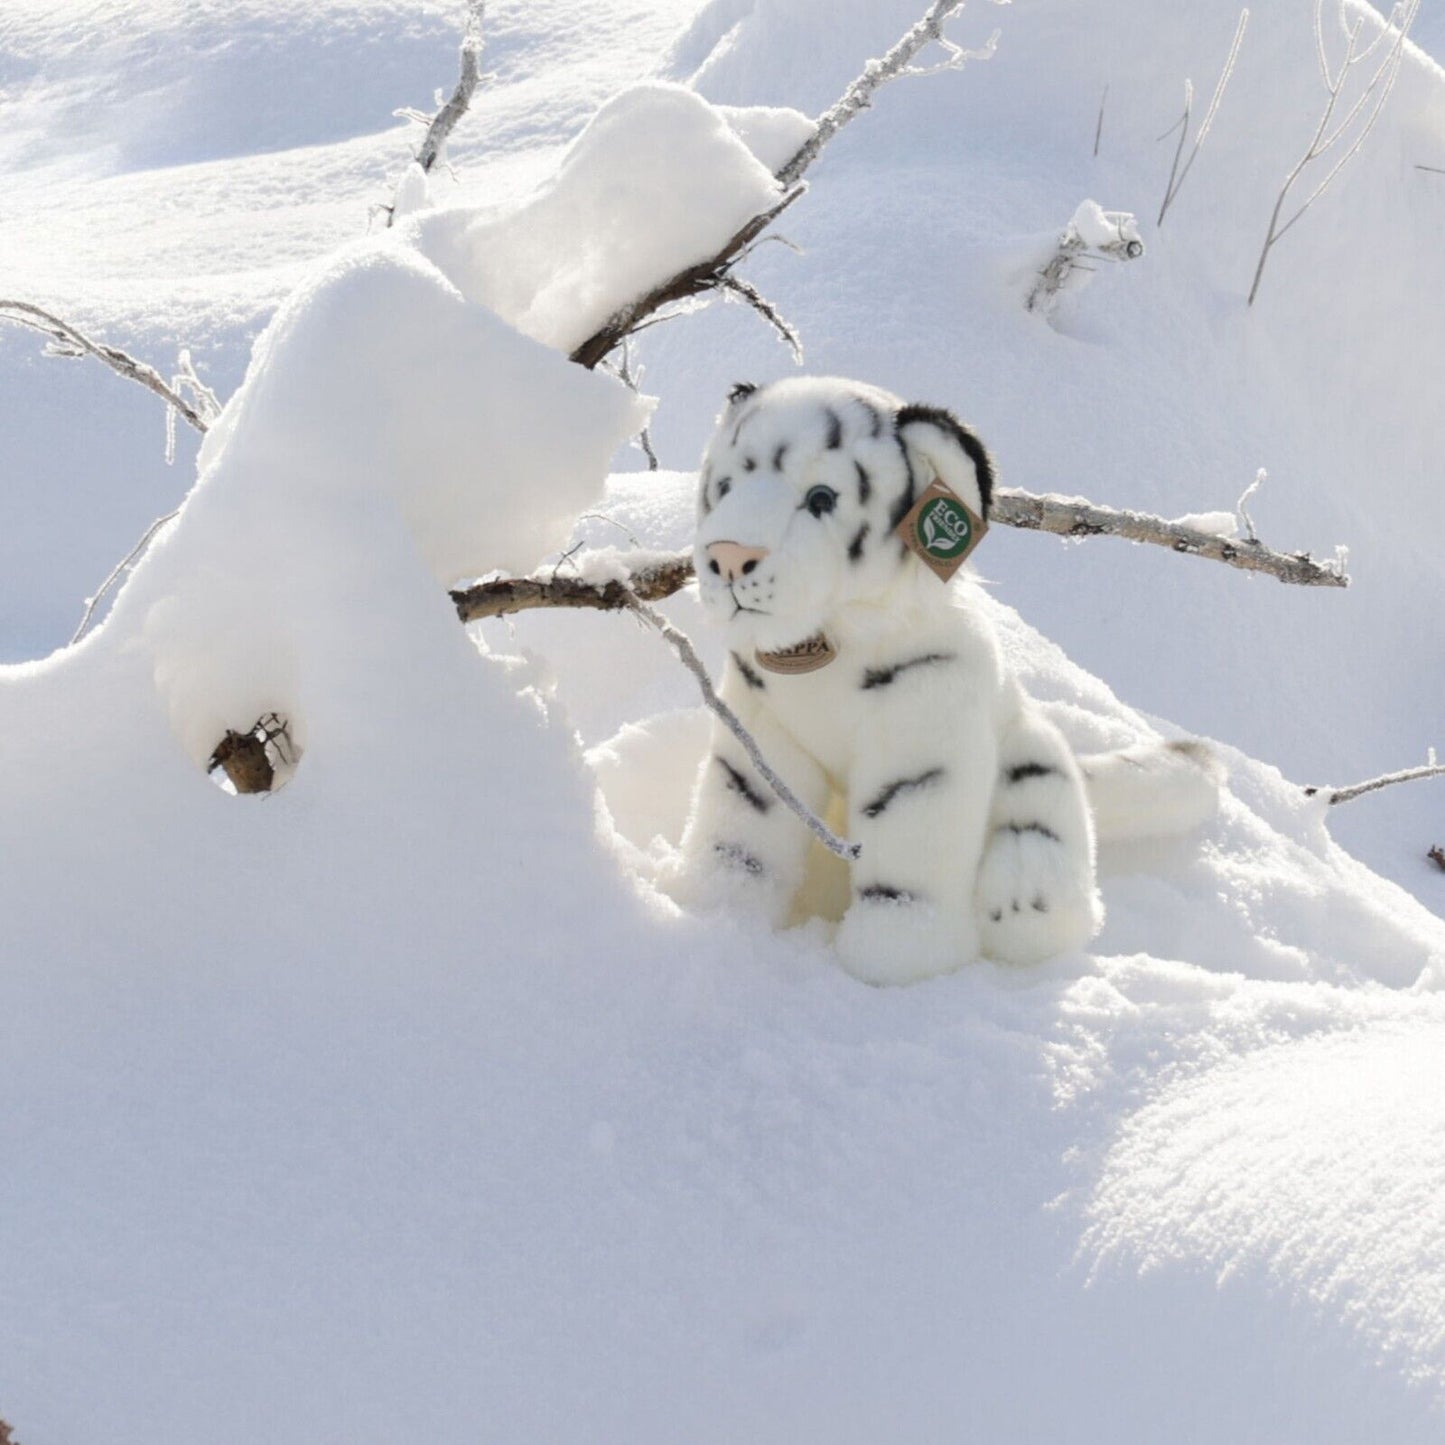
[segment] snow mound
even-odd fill
[[[769,168],[748,146],[755,143],[773,162],[810,124],[795,112],[767,108],[719,110],[688,89],[659,83],[630,87],[602,106],[566,153],[554,176],[526,203],[493,215],[460,208],[419,223],[422,246],[468,295],[484,302],[524,333],[566,352],[599,329],[614,312],[682,269],[715,255],[749,220],[775,203],[781,192]]]

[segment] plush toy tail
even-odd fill
[[[1083,756],[1078,759],[1095,821],[1097,841],[1104,843],[1182,834],[1210,818],[1217,809],[1219,789],[1228,773],[1223,763],[1206,744],[1189,740],[1141,744],[1124,750]]]

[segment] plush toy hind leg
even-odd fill
[[[682,841],[680,866],[667,891],[687,908],[723,906],[748,912],[779,928],[787,921],[792,901],[803,881],[810,833],[796,815],[777,797],[752,764],[745,751],[719,719],[714,721],[710,750],[699,774],[692,810]],[[719,693],[752,734],[769,766],[781,777],[806,806],[821,816],[828,803],[829,787],[823,770],[751,702],[735,667],[730,664]]]
[[[974,897],[983,954],[1010,963],[1033,963],[1082,947],[1094,936],[1103,919],[1096,886],[1094,835],[1082,779],[1070,749],[1056,729],[1020,697],[1018,711],[1003,733],[987,842],[978,874]]]

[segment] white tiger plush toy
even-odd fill
[[[938,478],[980,519],[987,519],[995,473],[982,443],[950,413],[839,378],[798,378],[734,389],[700,470],[695,564],[702,604],[728,632],[730,652],[720,690],[779,776],[820,817],[843,799],[847,833],[861,845],[835,947],[848,972],[873,983],[902,983],[946,972],[981,956],[1015,964],[1041,960],[1085,945],[1102,925],[1089,790],[1120,834],[1181,830],[1213,811],[1217,765],[1198,745],[1159,745],[1086,760],[1089,787],[1070,748],[1008,673],[970,580],[944,584],[894,532],[925,488]],[[744,903],[778,927],[787,920],[804,877],[810,834],[764,783],[731,733],[716,724],[682,844],[675,896],[688,904]]]

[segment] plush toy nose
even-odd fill
[[[768,548],[750,547],[732,541],[724,541],[710,544],[706,549],[709,569],[730,583],[753,572],[760,561],[768,555]]]

